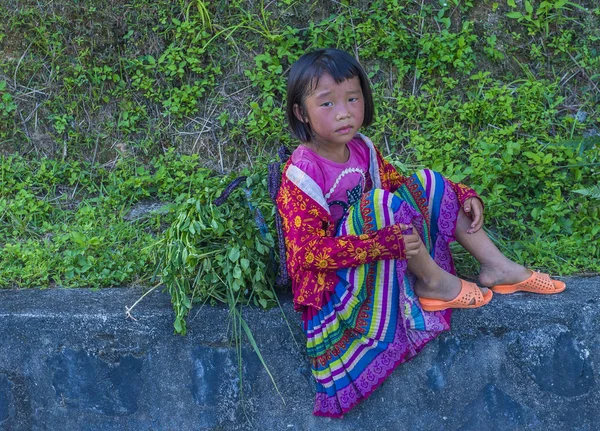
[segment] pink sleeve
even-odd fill
[[[304,172],[311,178],[315,181],[318,186],[323,190],[325,186],[325,178],[323,173],[316,163],[313,163],[305,159],[302,159],[296,162],[292,161],[293,165],[294,165]]]

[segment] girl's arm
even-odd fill
[[[300,269],[311,271],[335,270],[339,269],[353,267],[379,260],[405,258],[405,247],[400,225],[392,225],[368,234],[333,237],[327,222],[320,218],[306,214],[296,214],[284,219],[284,224],[288,225],[286,231],[286,239],[289,257]]]
[[[316,202],[284,178],[277,200],[277,206],[283,221],[283,226],[290,271],[295,268],[307,271],[324,271],[352,267],[378,260],[389,259],[400,259],[405,258],[405,247],[400,225],[392,225],[368,234],[334,237],[334,227],[330,222],[328,214]]]
[[[381,153],[377,150],[379,162],[380,162],[380,172],[382,183],[382,187],[387,190],[394,192],[405,183],[407,182],[408,178],[401,175],[397,171],[389,162],[382,157]],[[447,180],[457,195],[458,200],[464,209],[465,201],[471,198],[476,198],[480,200],[483,206],[483,201],[476,191],[469,187],[461,183],[455,183],[449,180]]]
[[[450,184],[455,192],[460,203],[462,208],[464,209],[465,203],[466,200],[472,198],[476,198],[480,200],[483,206],[483,201],[476,191],[464,184],[460,183],[454,183],[449,180],[447,180]]]

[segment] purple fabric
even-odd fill
[[[341,417],[361,401],[367,398],[392,372],[396,367],[414,357],[424,346],[441,332],[450,329],[451,309],[437,312],[422,312],[426,330],[415,329],[410,319],[399,318],[396,323],[394,338],[368,365],[352,383],[337,390],[335,398],[321,392],[317,392],[314,408],[314,415],[332,417]],[[451,273],[455,273],[449,243],[455,240],[454,236],[459,208],[457,196],[450,184],[446,182],[441,199],[437,224],[439,230],[434,249],[434,259],[441,268]],[[414,293],[410,290],[414,285],[415,277],[407,271],[406,260],[395,260],[400,290],[398,299],[400,308],[407,303],[420,307]],[[413,224],[418,231],[422,225],[422,214],[404,200],[394,214],[394,223]],[[367,349],[377,343],[382,331],[380,327],[375,338],[369,338],[357,349],[349,360],[349,364]],[[340,368],[324,379],[322,383],[333,381],[333,376],[345,372]],[[409,283],[404,283],[402,279],[406,275],[409,279]],[[427,191],[432,193],[431,188],[428,181]],[[390,283],[386,278],[385,283]],[[386,261],[387,265],[392,261]]]

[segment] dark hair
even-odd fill
[[[373,120],[374,109],[371,89],[366,72],[355,58],[346,52],[337,49],[327,48],[304,54],[293,64],[288,78],[287,89],[287,115],[292,134],[303,142],[307,142],[311,140],[312,133],[309,125],[297,119],[294,113],[294,105],[298,105],[305,112],[305,101],[324,73],[330,74],[337,84],[355,77],[359,78],[364,100],[364,118],[362,126],[369,126]]]

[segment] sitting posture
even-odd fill
[[[484,207],[476,192],[465,185],[454,183],[435,172],[426,169],[404,178],[384,159],[368,138],[357,132],[372,123],[374,110],[371,91],[366,73],[354,57],[343,51],[326,49],[305,54],[292,66],[287,87],[287,111],[292,132],[301,142],[284,168],[277,204],[283,223],[288,271],[291,276],[295,305],[302,314],[307,340],[307,350],[317,384],[314,415],[340,417],[373,392],[399,364],[408,360],[442,331],[448,330],[452,308],[475,308],[489,303],[493,294],[523,291],[548,294],[561,292],[566,286],[544,274],[533,272],[505,257],[483,231]],[[479,285],[456,278],[449,243],[456,239],[481,265]]]

